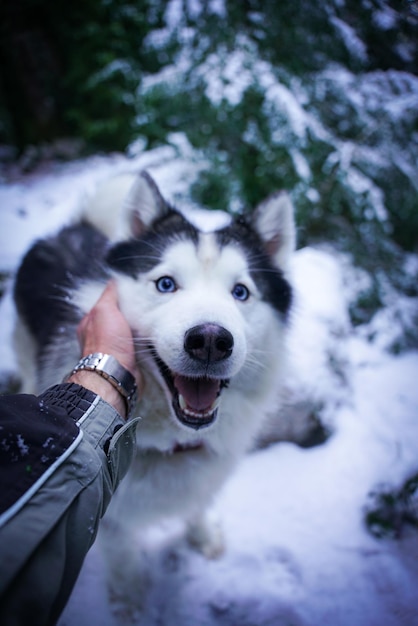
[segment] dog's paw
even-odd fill
[[[212,517],[203,517],[188,523],[187,532],[187,540],[190,546],[208,559],[216,559],[221,557],[225,550],[225,545],[224,536],[220,522]]]

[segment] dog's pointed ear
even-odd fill
[[[124,213],[130,236],[139,237],[150,225],[155,219],[163,215],[169,211],[169,206],[164,199],[152,177],[145,171],[141,171],[135,180],[124,202]]]
[[[296,231],[293,205],[289,196],[286,192],[276,192],[258,205],[253,214],[252,219],[253,226],[263,241],[266,251],[273,260],[275,265],[281,269],[286,270],[291,256],[296,247]]]

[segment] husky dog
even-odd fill
[[[214,496],[251,445],[262,424],[263,416],[276,402],[284,364],[286,327],[293,294],[286,271],[296,241],[292,205],[286,193],[275,194],[262,203],[249,218],[239,217],[212,231],[208,227],[209,211],[204,230],[198,228],[192,212],[188,219],[164,200],[151,176],[142,171],[132,182],[125,177],[111,181],[90,201],[80,222],[66,227],[57,236],[36,243],[26,256],[16,277],[15,296],[19,317],[16,332],[17,348],[22,357],[25,391],[39,391],[62,380],[80,358],[75,328],[84,314],[92,308],[110,277],[116,280],[120,308],[132,328],[138,362],[145,378],[144,390],[135,413],[142,417],[137,428],[137,453],[127,477],[120,484],[106,515],[112,528],[117,524],[128,548],[129,530],[147,526],[165,517],[178,517],[187,523],[189,541],[210,557],[222,552],[222,539],[205,521],[205,512]],[[128,567],[119,538],[115,558],[122,570]],[[124,200],[127,183],[131,185]]]

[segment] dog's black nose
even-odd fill
[[[226,329],[216,324],[210,323],[206,323],[194,327],[188,330],[185,335],[184,346],[187,353],[194,359],[208,363],[220,361],[229,357],[232,353],[234,342],[232,334]]]

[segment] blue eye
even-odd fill
[[[169,276],[163,276],[156,281],[156,287],[159,292],[164,293],[172,293],[176,291],[177,290],[177,286],[175,280]]]
[[[250,294],[249,290],[248,289],[245,285],[238,283],[237,283],[232,290],[232,294],[234,298],[241,301],[245,301],[249,298]]]

